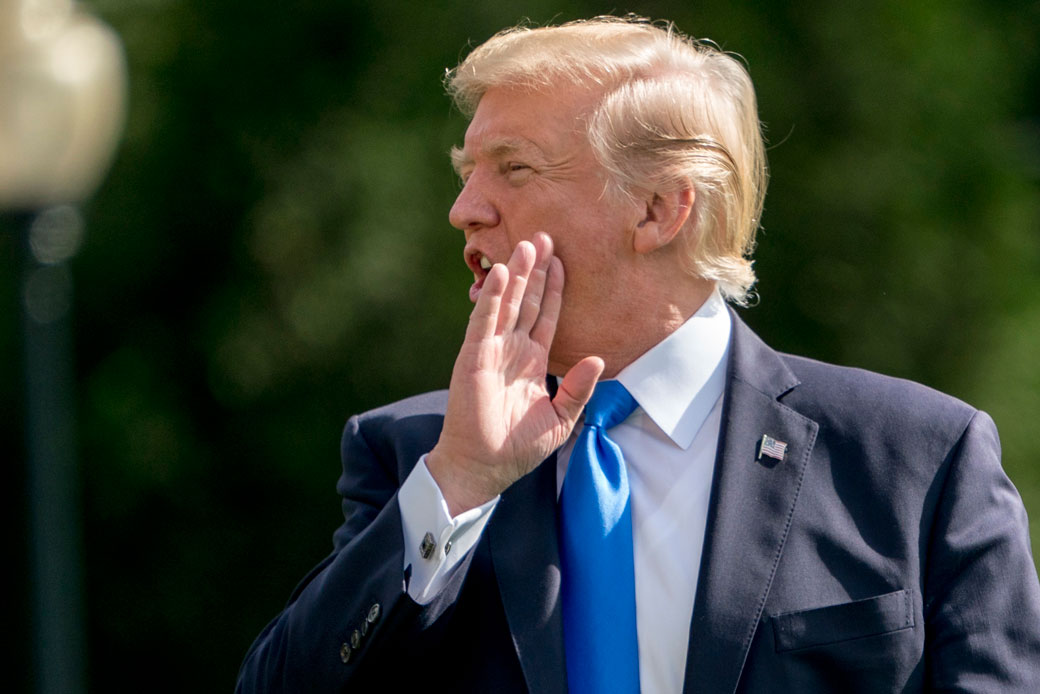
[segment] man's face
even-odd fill
[[[450,222],[466,234],[465,258],[476,279],[470,291],[471,300],[476,301],[491,263],[506,263],[517,244],[541,231],[550,235],[565,271],[564,298],[560,321],[550,357],[551,371],[593,353],[587,345],[596,345],[596,331],[609,328],[611,297],[625,288],[618,283],[618,267],[631,245],[630,231],[638,221],[638,206],[619,202],[604,193],[608,173],[599,165],[587,140],[584,117],[595,103],[595,93],[580,88],[571,87],[535,92],[503,88],[490,89],[482,98],[467,130],[463,149],[452,154],[464,186],[449,214]]]

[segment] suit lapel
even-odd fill
[[[778,356],[734,315],[732,351],[724,403],[723,420],[708,512],[707,527],[690,632],[684,690],[686,694],[732,693],[736,687],[785,542],[804,472],[819,425],[781,404],[777,399],[799,384],[796,378]],[[757,459],[759,443],[764,433],[788,444],[784,460]]]
[[[819,427],[816,423],[781,404],[778,399],[799,382],[777,355],[734,315],[732,351],[724,403],[723,422],[709,504],[707,527],[691,627],[684,687],[685,694],[714,694],[735,692],[784,544],[804,472]],[[566,694],[561,610],[559,602],[560,576],[556,523],[556,461],[555,454],[504,493],[487,528],[489,546],[505,612],[529,691]],[[758,444],[764,433],[788,444],[784,461],[757,462]]]
[[[553,694],[566,694],[566,684],[561,612],[559,603],[560,575],[556,520],[556,455],[553,454],[537,468],[503,493],[487,529],[491,554],[503,605],[529,691]]]

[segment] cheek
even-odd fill
[[[547,233],[553,240],[557,256],[562,245],[566,245],[566,241],[570,235],[570,230],[566,220],[557,209],[542,206],[540,207],[526,207],[519,210],[512,215],[507,222],[507,237],[513,248],[521,241],[526,240],[531,241],[537,232]]]
[[[625,237],[622,227],[617,220],[601,210],[594,210],[582,215],[572,217],[567,227],[566,238],[561,240],[566,246],[568,252],[573,258],[580,259],[585,266],[590,266],[593,270],[606,269],[612,266],[624,251]]]
[[[564,266],[565,276],[564,296],[569,300],[585,302],[585,298],[603,293],[604,287],[613,282],[614,255],[601,244],[590,238],[570,238],[557,243],[556,253]]]

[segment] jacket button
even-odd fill
[[[362,635],[359,630],[354,630],[350,638],[350,644],[355,650],[359,648],[361,644]]]
[[[373,624],[379,619],[381,612],[381,607],[379,603],[374,603],[370,608],[367,615],[366,620],[369,624]]]
[[[346,643],[342,643],[340,650],[340,657],[343,663],[346,664],[350,661],[352,654],[352,650],[350,645]]]

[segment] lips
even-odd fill
[[[470,289],[469,293],[471,301],[476,302],[487,275],[494,263],[481,251],[474,249],[467,249],[465,253],[465,259],[468,266],[474,274],[474,282]]]

